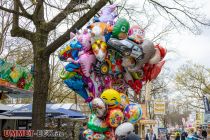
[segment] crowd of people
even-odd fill
[[[182,128],[181,130],[179,129],[178,128],[175,132],[175,137],[173,137],[171,132],[166,133],[166,135],[158,135],[157,137],[152,128],[148,130],[148,132],[146,134],[144,139],[147,140],[207,140],[207,133],[206,129],[203,129],[200,127],[196,129],[196,132],[194,128],[190,128],[186,129]],[[119,138],[115,138],[115,140],[143,140],[141,137],[134,133],[130,133],[125,137]],[[85,136],[84,138],[83,136],[83,132],[86,128],[87,130],[87,123],[83,123],[83,127],[80,130],[79,140],[86,140]]]
[[[207,132],[206,130],[201,128],[202,127],[200,127],[196,129],[196,132],[194,128],[189,128],[188,130],[184,129],[181,130],[183,131],[177,131],[175,134],[176,138],[175,136],[175,140],[206,140],[207,138]]]

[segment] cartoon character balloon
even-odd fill
[[[90,117],[88,124],[88,128],[94,131],[95,132],[104,132],[108,130],[108,126],[105,121],[104,121],[100,119],[94,114],[93,113]]]
[[[116,17],[117,16],[115,12],[114,12],[116,8],[116,5],[114,4],[112,5],[110,5],[103,7],[100,13],[99,21],[101,22],[110,23],[112,26],[114,22],[114,20]]]
[[[92,49],[96,57],[99,61],[103,61],[105,59],[107,52],[107,44],[104,42],[100,40],[96,40],[98,41],[94,41],[96,42],[92,44]]]
[[[124,120],[124,115],[121,109],[117,108],[116,108],[109,110],[108,114],[106,118],[106,121],[109,126],[115,128],[121,124]]]
[[[128,105],[127,105],[124,110],[125,120],[131,123],[135,123],[142,118],[142,110],[140,105],[138,104],[133,103]]]
[[[94,113],[95,111],[96,116],[100,118],[101,117],[105,116],[106,115],[107,107],[104,101],[100,98],[94,98],[92,101],[92,108]]]
[[[112,35],[113,38],[122,39],[120,40],[125,39],[126,39],[128,35],[128,31],[130,27],[130,25],[128,21],[124,18],[119,18],[115,24],[113,28]]]
[[[105,35],[110,33],[112,31],[112,27],[108,24],[101,22],[97,22],[92,24],[88,27],[91,29],[91,43],[92,45],[95,41],[100,40],[105,42],[106,41],[105,36]]]
[[[121,100],[120,95],[121,94],[117,91],[113,89],[108,89],[104,91],[101,95],[101,97],[108,106],[108,108],[114,108],[120,105]]]
[[[132,26],[129,30],[128,35],[129,37],[128,38],[134,41],[134,42],[139,44],[142,43],[145,36],[145,34],[144,30],[137,25]]]

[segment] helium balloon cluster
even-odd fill
[[[102,92],[102,93],[100,97],[95,98],[90,102],[90,106],[92,114],[89,118],[88,125],[88,129],[84,131],[83,135],[86,139],[91,140],[99,140],[110,139],[117,136],[118,137],[126,136],[128,134],[133,132],[134,128],[133,124],[139,121],[142,117],[142,110],[140,105],[139,104],[129,103],[129,100],[126,94],[122,93],[120,93],[117,91],[113,89],[107,89]]]
[[[27,67],[20,67],[22,66],[12,63],[6,62],[5,60],[1,59],[0,60],[0,85],[2,85],[8,87],[16,87],[21,89],[30,90],[33,84],[34,76],[33,68],[32,66],[30,71]]]
[[[60,50],[58,55],[60,60],[68,63],[59,74],[60,78],[62,78],[67,86],[86,100],[89,104],[92,114],[89,119],[88,125],[88,129],[84,132],[84,136],[88,139],[92,140],[93,139],[99,140],[108,139],[117,136],[124,136],[133,131],[133,124],[142,118],[142,110],[139,104],[130,103],[127,95],[126,94],[128,88],[132,88],[136,94],[140,93],[143,85],[148,81],[150,81],[156,78],[160,72],[165,62],[163,59],[166,54],[166,49],[162,47],[158,44],[154,46],[153,42],[144,38],[145,34],[144,30],[140,26],[136,25],[130,27],[130,23],[124,18],[117,18],[115,13],[116,5],[109,5],[102,9],[99,17],[94,18],[93,22],[89,23],[85,29],[76,32],[76,34],[72,33],[70,35],[71,40],[70,40],[69,44]]]
[[[90,102],[93,98],[100,97],[100,94],[106,89],[112,88],[120,92],[126,92],[128,88],[132,88],[136,94],[140,93],[143,85],[148,81],[150,81],[156,78],[160,72],[165,62],[164,58],[166,54],[166,49],[162,47],[158,44],[154,45],[152,41],[144,39],[145,33],[143,29],[137,25],[131,26],[130,28],[130,23],[124,18],[117,18],[115,13],[116,5],[110,5],[103,8],[100,13],[100,17],[95,17],[93,22],[89,23],[85,29],[76,32],[76,34],[72,33],[70,35],[71,40],[68,45],[59,50],[59,59],[68,63],[59,74],[67,86],[85,99],[86,102]]]

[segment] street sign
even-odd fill
[[[154,101],[154,114],[158,114],[163,115],[165,114],[166,107],[165,106],[165,102],[163,101],[156,101],[158,100]]]

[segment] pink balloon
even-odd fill
[[[85,76],[88,77],[90,76],[90,70],[92,66],[96,61],[96,58],[94,54],[86,53],[82,54],[79,58],[79,62],[81,66],[82,71]]]

